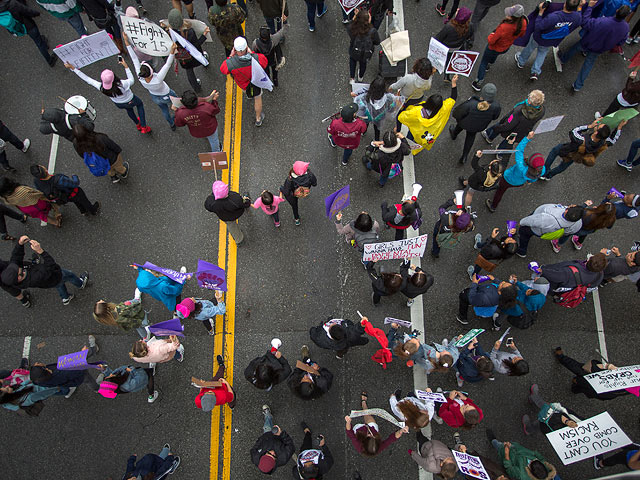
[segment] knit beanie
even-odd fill
[[[169,11],[168,16],[168,20],[169,24],[173,29],[177,30],[181,28],[184,22],[183,16],[179,10],[174,8]]]
[[[229,186],[222,181],[216,180],[212,186],[212,190],[214,197],[216,200],[227,197],[229,192]]]
[[[492,83],[486,83],[482,88],[480,93],[480,97],[484,100],[488,102],[493,102],[495,98],[497,91],[497,90],[496,86]]]
[[[177,312],[183,316],[183,318],[187,318],[195,309],[195,302],[190,298],[184,298],[176,307]]]
[[[308,162],[299,161],[295,161],[293,165],[293,171],[296,175],[301,176],[299,175],[304,175],[307,171],[309,164]]]

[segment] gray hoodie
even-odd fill
[[[424,443],[419,454],[416,450],[411,453],[411,456],[418,465],[428,472],[439,474],[441,471],[441,462],[447,458],[452,458],[453,456],[450,449],[443,443],[437,440],[431,440]]]
[[[400,90],[400,95],[404,96],[407,100],[414,99],[419,99],[423,97],[425,93],[431,88],[432,77],[426,80],[421,77],[416,73],[410,73],[401,78],[390,86],[390,88],[394,93]]]
[[[553,232],[561,228],[565,228],[564,235],[576,234],[582,227],[582,219],[572,223],[564,218],[563,214],[568,207],[558,204],[545,204],[536,208],[534,212],[520,221],[520,225],[525,226],[529,226],[535,235],[540,236],[544,234]]]

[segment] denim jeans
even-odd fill
[[[174,118],[171,114],[170,107],[172,104],[169,96],[177,97],[177,95],[171,88],[170,91],[167,95],[158,95],[150,94],[152,100],[161,110],[165,119],[166,119],[170,126],[173,127],[175,123],[174,122]],[[144,78],[140,80],[144,83]]]
[[[79,13],[75,13],[71,16],[66,19],[68,23],[72,26],[79,36],[87,35],[87,31],[84,25],[81,17]]]
[[[545,172],[544,176],[547,178],[551,178],[569,168],[573,162],[569,161],[569,162],[562,161],[558,166],[553,169],[551,167],[558,155],[561,148],[563,144],[558,144],[550,151],[545,161]]]
[[[271,34],[274,34],[282,28],[282,21],[281,17],[273,17],[269,18],[265,16],[265,21],[270,30]]]
[[[159,454],[159,458],[160,456],[163,460],[166,459],[169,453],[169,448],[163,447],[163,448]]]
[[[143,103],[140,98],[134,95],[132,99],[128,102],[124,103],[114,103],[118,108],[126,110],[128,115],[137,126],[139,122],[142,127],[146,127],[146,121]],[[137,117],[134,111],[134,107],[137,109],[138,115]]]
[[[274,425],[273,422],[273,417],[270,413],[266,413],[263,428],[263,433],[266,433],[271,431]]]
[[[216,131],[211,135],[206,137],[210,144],[211,150],[211,152],[220,152],[220,144],[218,136],[218,129],[216,129]]]
[[[485,77],[486,73],[486,69],[488,64],[492,64],[497,60],[498,56],[506,52],[498,52],[491,49],[487,45],[483,54],[480,64],[476,80],[478,83],[482,83]]]
[[[573,86],[575,90],[579,90],[583,87],[587,77],[592,69],[599,54],[583,49],[579,41],[577,41],[567,52],[560,56],[561,61],[563,64],[568,62],[577,52],[586,52],[586,57],[584,60],[582,67],[575,80]]]
[[[503,442],[500,442],[496,439],[492,439],[491,443],[494,448],[499,452],[502,450],[503,446]]]
[[[640,147],[640,138],[638,139],[637,139],[631,144],[627,158],[627,164],[631,164],[633,166],[637,166],[640,162],[640,155],[634,162],[634,158],[636,157],[637,152]]]
[[[550,46],[542,46],[538,45],[534,38],[532,34],[529,41],[527,45],[517,56],[518,61],[520,65],[525,65],[531,55],[535,49],[537,49],[537,53],[533,64],[531,70],[531,72],[539,75],[541,73],[541,69],[545,59],[548,52],[551,48]]]
[[[379,172],[377,173],[380,173],[380,177],[379,182],[380,186],[384,186],[388,180],[388,175],[386,176]],[[371,162],[367,162],[366,166],[368,170],[376,171],[374,170],[373,170]]]
[[[324,2],[314,3],[308,0],[304,0],[307,6],[307,16],[309,27],[315,28],[315,18],[316,13],[321,14],[325,10],[325,6]]]
[[[77,276],[74,272],[65,269],[61,269],[62,273],[62,278],[60,282],[56,287],[59,294],[62,299],[66,299],[69,298],[69,294],[65,284],[66,282],[70,282],[70,283],[78,288],[82,286],[83,280]]]
[[[354,149],[349,149],[345,148],[343,153],[343,157],[342,161],[345,163],[347,163],[352,154],[353,150]]]
[[[32,38],[32,39],[36,45],[40,52],[47,62],[51,62],[51,57],[48,51],[47,45],[46,44],[38,29],[35,23],[33,28],[27,30],[27,35]]]

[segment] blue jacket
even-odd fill
[[[508,183],[513,186],[521,186],[528,182],[534,183],[538,178],[530,178],[526,176],[529,166],[525,163],[524,156],[524,150],[529,141],[528,137],[524,137],[519,143],[516,149],[515,156],[515,164],[511,167],[505,170],[503,176],[505,180]],[[541,175],[544,175],[546,170],[543,166]]]
[[[478,343],[474,349],[470,350],[464,346],[460,352],[460,356],[454,366],[463,379],[468,382],[478,382],[484,379],[484,378],[478,371],[476,366],[475,359],[480,356],[484,356],[490,359],[489,355]]]
[[[618,20],[614,17],[608,17],[592,18],[592,7],[587,7],[583,12],[582,38],[580,40],[582,48],[590,52],[599,53],[603,53],[609,51],[617,45],[623,44],[627,37],[629,32],[629,24],[623,19]]]
[[[150,295],[155,299],[162,302],[172,313],[175,309],[176,305],[176,297],[182,293],[183,285],[165,276],[157,277],[143,269],[139,269],[136,284],[139,290]]]
[[[640,209],[640,207],[635,207],[627,206],[623,201],[623,199],[615,199],[611,200],[605,197],[601,203],[602,204],[608,202],[612,203],[616,210],[616,220],[626,218],[633,218],[638,217],[638,212]]]
[[[606,17],[611,17],[615,16],[617,9],[622,6],[626,5],[630,7],[632,12],[635,12],[637,8],[640,3],[638,0],[634,1],[628,0],[605,0],[604,2],[596,4],[593,15],[597,17],[603,16]]]
[[[536,43],[541,46],[558,46],[566,36],[582,25],[582,18],[581,13],[576,11],[567,13],[561,10],[549,14],[545,16],[536,18],[535,23],[533,36]]]
[[[127,470],[123,476],[124,479],[140,476],[141,478],[150,473],[155,473],[157,478],[171,468],[174,461],[174,455],[168,455],[166,459],[163,459],[159,456],[150,452],[144,456],[136,464],[136,455],[132,455],[128,460],[127,466]]]
[[[518,289],[517,301],[523,304],[528,312],[538,312],[546,302],[546,296],[542,294],[531,295],[527,296],[526,291],[531,288],[522,282],[517,282],[516,285]],[[503,313],[507,315],[517,317],[521,316],[523,312],[519,304],[517,304],[512,308],[504,311]]]
[[[489,281],[480,284],[472,283],[468,295],[468,299],[470,304],[475,307],[486,307],[497,306],[499,301],[499,296],[497,284]]]
[[[198,314],[193,317],[196,320],[205,321],[211,318],[215,318],[216,315],[224,315],[226,312],[226,307],[225,303],[220,301],[216,306],[212,301],[203,299],[196,299],[196,302],[202,304],[202,310]],[[181,319],[185,319],[181,312],[177,311],[177,316]]]
[[[143,390],[147,386],[149,378],[147,374],[143,368],[124,365],[114,370],[107,368],[104,373],[105,374],[105,378],[112,374],[119,375],[126,374],[126,369],[130,368],[131,370],[128,375],[127,379],[119,388],[120,391],[127,393],[135,392]]]
[[[16,404],[8,403],[2,404],[2,407],[8,410],[17,411],[22,407],[28,407],[33,405],[39,401],[42,401],[56,394],[61,390],[57,387],[45,387],[33,384],[29,381],[23,383],[14,391],[18,392],[22,391],[32,386],[32,390],[24,395]]]

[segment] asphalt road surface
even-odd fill
[[[159,365],[156,380],[161,396],[150,406],[141,392],[108,401],[82,386],[72,398],[51,397],[39,418],[25,418],[3,411],[1,443],[3,478],[121,478],[129,455],[157,452],[166,441],[183,460],[175,478],[255,479],[262,476],[250,461],[249,450],[262,431],[261,404],[270,404],[277,423],[291,434],[298,448],[303,436],[299,423],[304,418],[316,433],[324,433],[336,461],[326,478],[347,479],[358,469],[363,479],[416,478],[418,470],[406,451],[416,446],[412,433],[374,459],[358,456],[344,434],[344,416],[359,405],[359,392],[367,390],[371,407],[388,408],[388,397],[396,388],[413,389],[413,373],[397,360],[384,371],[370,360],[375,344],[352,350],[343,361],[311,345],[307,329],[330,316],[356,319],[358,309],[381,328],[385,316],[412,320],[402,297],[385,298],[377,309],[371,305],[369,281],[354,250],[336,235],[332,220],[325,217],[323,197],[349,183],[352,203],[343,213],[348,221],[364,209],[380,220],[380,202],[399,200],[403,192],[402,178],[392,179],[383,190],[361,164],[362,146],[346,168],[340,165],[341,151],[329,147],[321,120],[349,101],[347,37],[336,2],[317,23],[314,34],[307,30],[305,7],[300,1],[291,5],[291,29],[284,48],[287,63],[280,73],[280,87],[264,95],[265,125],[255,128],[252,102],[235,95],[217,68],[225,55],[219,42],[206,43],[212,66],[196,69],[205,91],[221,90],[220,136],[227,149],[233,144],[231,180],[254,199],[264,188],[277,192],[294,160],[310,161],[319,185],[300,205],[302,225],[295,227],[289,205],[282,204],[280,230],[261,212],[249,212],[240,219],[247,241],[240,247],[220,236],[219,221],[202,207],[214,176],[201,170],[196,154],[209,148],[205,139],[192,139],[184,128],[173,133],[141,85],[133,90],[144,101],[151,135],[139,135],[124,112],[59,64],[50,70],[27,37],[13,38],[2,28],[0,39],[4,48],[0,62],[1,118],[15,134],[32,139],[27,155],[7,146],[8,159],[18,170],[15,179],[30,185],[29,164],[48,163],[51,138],[38,132],[41,105],[61,106],[60,97],[85,94],[98,111],[97,127],[118,142],[131,166],[130,178],[116,185],[90,175],[68,142],[61,138],[55,171],[79,175],[89,198],[102,201],[102,211],[97,218],[83,218],[72,205],[64,207],[64,228],[44,227],[32,220],[25,226],[9,219],[9,233],[37,238],[64,268],[90,272],[92,284],[65,307],[54,290],[33,290],[33,308],[27,309],[3,293],[0,335],[0,364],[4,369],[18,366],[25,336],[31,336],[30,361],[49,362],[82,346],[91,332],[99,339],[100,357],[112,366],[125,365],[135,336],[96,323],[90,315],[94,301],[129,299],[135,287],[135,272],[127,265],[148,260],[163,267],[195,269],[198,258],[226,267],[230,280],[227,316],[217,318],[215,338],[194,322],[185,322],[185,362]],[[483,431],[493,427],[500,439],[515,440],[543,453],[565,480],[597,478],[591,459],[564,467],[543,435],[524,438],[520,424],[521,414],[535,414],[526,399],[530,384],[538,383],[545,398],[574,409],[585,418],[607,410],[632,439],[638,439],[637,397],[628,396],[604,403],[570,393],[571,374],[553,361],[552,350],[558,345],[580,360],[594,359],[599,343],[592,297],[578,308],[567,311],[548,302],[532,329],[511,333],[531,367],[530,375],[465,386],[486,416],[479,428],[461,432],[465,444],[494,457]],[[511,52],[500,57],[485,80],[495,82],[504,113],[535,87],[545,91],[547,116],[566,115],[557,131],[537,136],[527,149],[545,154],[575,126],[590,123],[596,110],[603,110],[623,85],[628,70],[622,56],[602,54],[581,93],[568,92],[581,63],[578,55],[559,75],[548,57],[539,82],[530,83],[527,71],[516,68]],[[601,157],[594,168],[575,166],[554,180],[507,192],[497,212],[491,215],[483,204],[487,194],[476,193],[477,231],[487,236],[492,228],[523,217],[541,203],[599,201],[611,187],[637,192],[639,172],[628,173],[615,164],[638,134],[637,119],[627,124],[618,143]],[[266,393],[252,388],[241,375],[249,360],[265,352],[274,336],[283,339],[282,353],[294,364],[302,344],[310,344],[312,357],[335,373],[333,388],[321,399],[305,403],[290,394],[285,384]],[[455,251],[443,251],[437,261],[425,254],[421,266],[435,277],[435,284],[423,299],[424,336],[432,342],[464,332],[455,319],[458,292],[469,284],[466,269],[475,256],[470,234]],[[415,177],[424,187],[419,197],[425,219],[421,233],[431,233],[438,205],[451,196],[460,174],[470,174],[471,167],[457,165],[463,139],[452,142],[445,131],[432,150],[415,157]],[[639,294],[629,282],[600,290],[606,344],[610,360],[618,365],[637,364]],[[590,236],[580,253],[567,244],[558,255],[541,240],[533,239],[526,260],[515,258],[499,267],[498,276],[528,278],[527,261],[549,263],[576,258],[615,245],[626,251],[638,237],[636,221],[620,221],[613,229]],[[238,393],[238,407],[208,414],[194,408],[190,376],[206,377],[214,370],[215,354],[222,352],[234,368],[228,375]],[[412,61],[426,53],[430,39],[443,25],[432,3],[407,1],[402,8],[411,39]],[[43,12],[37,22],[52,46],[74,40],[72,28]],[[483,20],[474,48],[482,53],[486,36],[502,17],[502,3]],[[248,38],[255,38],[263,19],[257,4],[249,3]],[[170,318],[162,305],[146,296],[144,302],[154,323]],[[189,88],[183,71],[168,74],[167,81],[177,93]],[[430,387],[456,388],[455,375],[433,374]],[[434,424],[432,436],[452,446],[454,429]],[[165,18],[169,2],[147,3],[150,19]],[[96,78],[102,68],[121,69],[112,58],[83,69]],[[448,97],[450,87],[437,75],[431,90]],[[186,285],[183,295],[210,296],[192,281]],[[471,95],[470,79],[460,79],[459,100]],[[480,338],[487,350],[501,333],[487,331]],[[292,462],[272,476],[290,479]],[[374,58],[364,79],[371,82],[378,67]],[[2,241],[0,258],[9,258],[12,245]],[[205,19],[204,2],[196,3],[197,18]],[[488,328],[484,321],[474,320],[470,326]],[[380,420],[383,436],[393,429]],[[638,48],[624,46],[627,59]],[[382,240],[393,240],[393,233],[384,230]],[[486,147],[479,136],[474,149]]]

